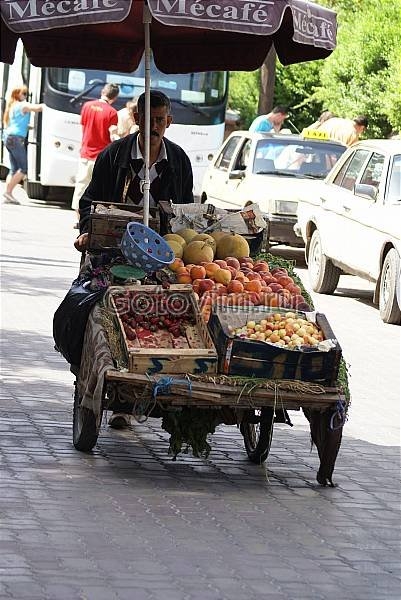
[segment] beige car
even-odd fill
[[[296,236],[293,229],[297,219],[297,200],[299,195],[313,194],[316,187],[329,171],[346,149],[344,145],[331,141],[305,138],[295,135],[253,133],[248,131],[235,131],[230,135],[214,158],[207,170],[202,183],[201,202],[207,202],[220,208],[240,210],[247,202],[257,202],[268,225],[265,247],[274,244],[286,244],[292,246],[303,246],[303,240]]]
[[[315,192],[301,197],[298,206],[298,221],[294,230],[304,240],[310,280],[313,290],[319,293],[331,294],[336,290],[341,273],[352,274],[375,283],[374,301],[378,304],[382,320],[387,323],[401,324],[400,269],[401,246],[400,241],[401,191],[401,140],[368,140],[357,143],[347,150]]]

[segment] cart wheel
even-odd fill
[[[93,449],[98,439],[99,429],[96,425],[96,419],[94,414],[91,410],[81,406],[81,400],[78,394],[77,386],[75,386],[73,420],[73,443],[75,448],[80,451],[87,452]]]
[[[262,464],[266,460],[270,450],[273,431],[274,413],[273,408],[264,408],[260,411],[255,411],[251,416],[250,421],[258,419],[258,423],[243,421],[240,425],[240,430],[243,436],[246,451],[251,462],[258,464]],[[257,414],[260,413],[260,418]]]

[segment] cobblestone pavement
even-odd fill
[[[277,424],[267,467],[249,464],[237,428],[222,426],[211,439],[212,451],[207,461],[183,454],[175,463],[168,455],[168,435],[161,429],[159,419],[133,425],[130,431],[117,432],[103,424],[97,447],[92,454],[79,453],[72,447],[72,377],[64,360],[53,349],[51,317],[77,271],[78,257],[71,248],[73,213],[25,200],[24,206],[2,206],[2,326],[3,330],[0,429],[0,600],[58,600],[398,600],[401,592],[399,447],[374,444],[345,435],[334,476],[337,489],[320,488],[314,480],[318,464],[316,449],[311,452],[306,419],[294,412],[294,428]]]

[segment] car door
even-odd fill
[[[356,149],[345,161],[332,180],[328,180],[321,188],[321,208],[318,225],[324,254],[337,262],[347,264],[352,259],[353,247],[351,213],[354,202],[354,186],[360,176],[361,170],[366,163],[370,152],[363,149]]]
[[[350,200],[350,210],[348,214],[348,230],[351,242],[351,253],[348,258],[349,266],[355,271],[365,276],[376,280],[379,274],[379,259],[381,249],[387,236],[385,218],[384,196],[386,181],[386,175],[388,171],[389,161],[383,153],[372,152],[365,166],[362,170],[358,183],[371,186],[377,191],[375,199],[354,193],[354,197]]]
[[[229,177],[229,170],[234,157],[238,156],[238,150],[244,138],[240,135],[231,135],[226,142],[214,163],[207,171],[205,175],[205,179],[203,185],[203,191],[207,196],[207,202],[211,203],[221,208],[232,208],[227,205],[227,184]]]
[[[248,168],[250,163],[250,156],[252,140],[250,138],[244,137],[235,154],[231,163],[225,183],[224,195],[224,199],[228,204],[232,204],[236,208],[242,208],[246,202],[255,197],[249,189],[253,178],[251,178],[251,170]]]

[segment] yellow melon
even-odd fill
[[[173,251],[176,258],[182,258],[183,256],[183,247],[181,243],[175,240],[166,240],[168,244]]]
[[[177,234],[172,234],[170,233],[163,236],[163,237],[167,242],[172,241],[176,241],[182,245],[183,248],[186,244],[186,242],[184,238]]]
[[[202,241],[210,243],[215,253],[217,247],[216,240],[211,236],[205,233],[200,233],[202,234],[198,234],[192,238],[191,243],[195,241]]]
[[[183,238],[186,242],[188,244],[192,239],[194,237],[198,234],[195,230],[188,228],[183,228],[185,229],[181,229],[176,232],[175,233]]]
[[[185,264],[190,264],[199,265],[203,262],[212,262],[214,257],[214,253],[212,245],[208,242],[197,240],[189,243],[184,249],[183,255],[183,259]]]
[[[235,233],[232,233],[225,236],[219,241],[217,245],[216,256],[217,259],[224,259],[228,256],[238,258],[248,257],[250,252],[249,245],[246,239],[240,235]]]
[[[216,242],[216,246],[220,240],[225,236],[229,234],[227,231],[214,231],[209,234]]]

